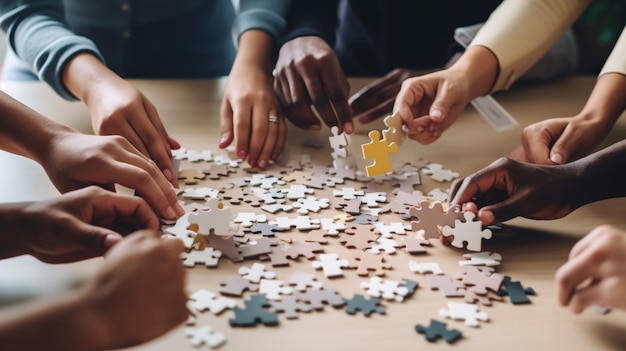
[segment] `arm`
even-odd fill
[[[626,175],[626,139],[579,160],[564,165],[550,166],[522,163],[509,159],[502,158],[483,169],[461,180],[454,182],[451,188],[450,195],[452,205],[463,205],[467,210],[478,211],[478,216],[486,226],[520,216],[533,219],[554,219],[563,217],[583,205],[604,199],[626,196],[626,184],[622,181]]]
[[[86,104],[90,112],[95,133],[101,135],[121,135],[128,139],[138,150],[155,161],[164,174],[173,185],[178,184],[173,177],[170,148],[177,148],[180,144],[168,136],[155,108],[138,90],[111,71],[104,65],[102,57],[91,40],[76,35],[67,28],[63,18],[63,7],[60,0],[35,0],[19,1],[5,0],[0,3],[2,14],[0,25],[7,34],[9,45],[21,59],[30,64],[41,79],[49,84],[61,96],[67,99],[79,99]]]
[[[63,18],[63,6],[60,0],[28,0],[24,1],[4,0],[0,3],[0,25],[7,36],[7,42],[10,48],[23,60],[30,65],[39,78],[47,83],[62,97],[69,100],[75,100],[76,96],[66,88],[62,79],[62,72],[69,58],[79,53],[88,53],[99,60],[104,61],[94,43],[87,38],[76,35],[67,28]]]
[[[493,82],[491,91],[506,89],[536,63],[554,44],[582,13],[592,0],[556,0],[552,1],[534,0],[506,0],[496,9],[471,43],[470,46],[483,46],[491,50],[498,59],[500,71]]]
[[[276,42],[285,25],[284,17],[287,9],[288,1],[257,1],[245,0],[240,3],[240,12],[233,30],[239,34],[237,55],[226,84],[221,109],[221,133],[220,148],[225,148],[235,140],[237,154],[248,161],[251,166],[265,169],[270,160],[277,161],[283,148],[286,136],[286,125],[273,89],[272,69],[275,62]],[[269,117],[278,118],[274,123],[269,121]]]
[[[184,290],[185,272],[178,258],[184,247],[179,240],[163,240],[155,238],[155,231],[142,231],[130,236],[110,251],[105,259],[103,266],[94,277],[79,289],[54,298],[21,304],[6,308],[0,314],[0,344],[18,346],[22,350],[58,349],[63,350],[101,350],[133,346],[161,335],[187,319],[186,296]]]
[[[549,119],[526,127],[522,134],[522,145],[512,153],[511,157],[522,161],[543,164],[561,164],[589,154],[607,135],[619,117],[626,108],[626,29],[624,29],[617,43],[605,65],[595,85],[591,94],[581,112],[573,117]]]
[[[13,153],[30,158],[42,165],[53,183],[59,191],[66,192],[90,185],[97,184],[112,190],[113,184],[117,183],[136,190],[138,194],[145,198],[158,214],[166,218],[176,218],[184,213],[170,185],[156,165],[138,151],[126,140],[118,136],[95,136],[82,134],[67,126],[48,119],[6,95],[0,92],[0,148]],[[76,145],[82,145],[79,150]],[[66,171],[73,168],[73,172]]]

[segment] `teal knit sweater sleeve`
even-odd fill
[[[87,38],[75,34],[68,29],[63,18],[63,8],[62,1],[22,0],[18,1],[1,0],[0,5],[0,26],[6,34],[8,46],[14,51],[17,56],[30,65],[34,72],[38,75],[39,79],[47,83],[62,97],[68,100],[77,100],[67,89],[62,82],[62,74],[65,65],[70,58],[80,52],[90,52],[103,61],[105,61],[93,42]]]
[[[273,36],[274,40],[278,43],[283,32],[286,26],[286,14],[291,0],[240,0],[239,11],[233,29],[233,36],[236,43],[243,32],[248,30],[255,29],[263,30]]]

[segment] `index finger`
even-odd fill
[[[138,197],[113,193],[107,191],[98,196],[95,203],[94,213],[97,215],[107,211],[111,211],[118,217],[131,218],[142,227],[145,229],[156,230],[159,228],[159,221],[155,214],[147,203],[142,199]]]
[[[329,67],[322,67],[321,73],[321,77],[328,95],[329,100],[334,113],[340,124],[341,129],[348,133],[353,133],[352,115],[348,101],[349,93],[349,84],[345,76],[337,62],[337,65],[325,65]]]

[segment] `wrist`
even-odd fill
[[[468,92],[470,100],[482,96],[487,95],[492,89],[497,77],[499,70],[499,64],[496,55],[484,46],[471,46],[465,52],[449,69],[457,72],[467,78],[469,90]]]
[[[79,99],[88,105],[89,100],[94,91],[98,89],[102,84],[106,84],[112,79],[120,78],[101,62],[97,57],[90,53],[85,52],[81,52],[69,59],[63,70],[62,76],[62,80],[67,90]]]
[[[22,255],[28,253],[28,247],[27,243],[29,239],[30,234],[27,227],[33,221],[33,218],[28,218],[27,213],[24,209],[28,207],[28,203],[13,203],[0,206],[0,223],[2,223],[2,227],[0,227],[0,258],[7,258]]]
[[[238,50],[233,67],[242,65],[258,69],[265,73],[271,73],[274,65],[275,58],[273,54],[274,46],[274,40],[269,34],[261,30],[252,29],[245,32],[240,36]]]

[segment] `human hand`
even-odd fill
[[[125,138],[118,136],[97,136],[87,135],[70,130],[71,131],[56,133],[48,146],[44,157],[40,157],[40,161],[54,185],[62,192],[67,192],[91,185],[98,185],[114,192],[114,182],[133,189],[151,205],[155,212],[164,218],[174,219],[184,214],[184,210],[179,204],[170,184],[153,161],[139,152]],[[80,144],[80,148],[75,147]]]
[[[485,226],[505,221],[520,216],[531,219],[557,219],[565,216],[581,205],[575,190],[580,186],[575,169],[566,165],[562,166],[550,166],[522,163],[506,158],[501,158],[479,171],[463,179],[453,182],[450,191],[451,206],[462,205],[464,210],[478,212],[478,217]]]
[[[393,110],[398,111],[407,128],[407,137],[424,144],[429,144],[437,140],[446,129],[451,126],[472,98],[469,89],[469,82],[466,76],[461,72],[452,68],[405,80],[395,100]]]
[[[106,254],[103,267],[92,280],[88,282],[82,291],[87,302],[85,308],[91,318],[95,319],[90,327],[94,332],[92,337],[102,341],[101,349],[114,349],[136,345],[152,339],[163,334],[186,320],[189,314],[186,305],[187,297],[185,293],[185,271],[179,257],[184,247],[179,239],[158,239],[155,231],[144,230],[129,235]]]
[[[324,122],[329,127],[338,126],[341,132],[352,133],[354,129],[348,99],[350,87],[337,58],[332,48],[321,38],[314,36],[305,36],[290,40],[281,47],[276,67],[274,86],[277,96],[282,105],[286,117],[296,126],[301,128],[317,130],[321,129],[321,123],[313,112],[310,106],[313,105]]]
[[[18,239],[28,254],[48,263],[60,263],[71,262],[102,255],[114,245],[121,240],[122,236],[138,229],[158,230],[159,222],[147,203],[138,197],[121,195],[93,186],[71,192],[49,200],[24,204],[22,210],[18,212],[20,226]]]
[[[522,145],[512,152],[510,157],[519,161],[533,163],[551,165],[566,163],[587,155],[604,139],[613,125],[605,123],[602,119],[594,119],[582,114],[573,117],[557,118],[548,119],[525,127],[521,136]]]
[[[286,138],[286,126],[285,121],[281,114],[280,106],[274,92],[272,85],[273,78],[251,63],[250,65],[235,65],[228,78],[225,89],[221,107],[221,130],[222,136],[219,144],[219,148],[224,148],[231,144],[234,138],[238,157],[246,159],[251,166],[266,169],[269,160],[277,161],[284,147]]]
[[[174,139],[169,137],[161,121],[158,113],[154,105],[138,90],[134,86],[110,72],[92,84],[82,98],[90,111],[94,132],[99,135],[120,135],[127,139],[140,152],[153,160],[171,184],[177,186],[171,159],[171,149],[180,149],[180,144]]]
[[[568,261],[558,269],[556,276],[558,300],[562,306],[569,306],[573,313],[578,314],[591,305],[596,305],[607,308],[615,308],[626,310],[626,301],[623,297],[626,292],[626,235],[624,231],[608,225],[603,225],[596,228],[574,245],[569,255]]]
[[[351,96],[349,102],[353,117],[358,118],[361,123],[367,123],[390,114],[393,109],[394,100],[401,88],[402,82],[411,77],[420,76],[434,71],[421,71],[397,68],[392,71],[385,76],[372,82]]]

